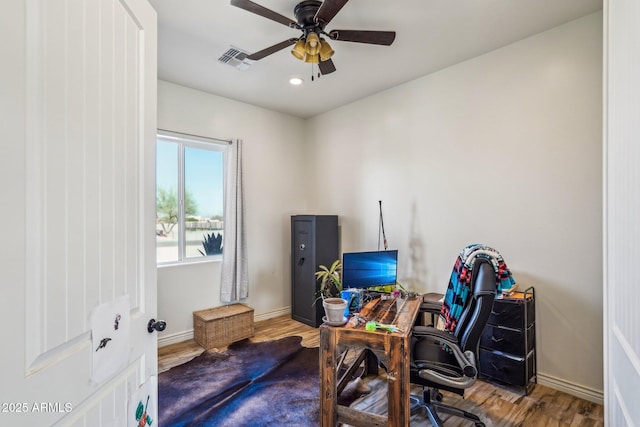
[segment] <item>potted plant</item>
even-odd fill
[[[205,256],[218,255],[222,254],[222,234],[218,233],[211,232],[211,233],[203,235],[202,246],[203,244],[204,252],[198,248],[201,255]]]
[[[321,283],[318,292],[319,295],[318,299],[322,299],[326,317],[325,322],[331,325],[341,325],[345,323],[345,313],[348,303],[345,299],[341,298],[342,284],[340,276],[341,268],[341,261],[338,259],[332,263],[328,269],[325,265],[319,265],[319,269],[315,274],[316,278]]]

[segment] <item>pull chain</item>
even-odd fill
[[[312,82],[315,81],[315,77],[316,73],[314,71],[314,65],[312,62],[312,71],[311,80]],[[318,80],[321,76],[321,73],[318,69],[317,76]]]

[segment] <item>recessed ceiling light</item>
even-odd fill
[[[300,85],[303,83],[303,79],[298,77],[292,77],[291,79],[290,77],[289,83],[292,85]]]

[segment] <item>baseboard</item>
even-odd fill
[[[602,405],[604,404],[604,395],[603,391],[597,390],[567,381],[559,378],[544,374],[538,372],[537,376],[538,378],[538,384],[584,399]]]
[[[288,307],[284,307],[276,310],[265,313],[257,314],[259,315],[254,315],[254,321],[260,321],[269,319],[289,314],[291,313],[291,308],[289,305]]]
[[[158,348],[177,343],[193,339],[194,337],[194,333],[193,329],[188,330],[176,333],[158,338]],[[254,322],[265,320],[289,314],[291,313],[291,307],[289,306],[265,313],[254,315]]]
[[[177,343],[193,339],[194,337],[194,331],[195,330],[192,329],[176,333],[158,338],[158,348]]]

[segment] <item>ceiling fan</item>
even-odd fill
[[[259,60],[294,44],[292,54],[298,59],[308,63],[317,64],[321,73],[325,75],[337,71],[331,58],[334,52],[324,36],[331,40],[363,43],[390,46],[393,42],[396,35],[394,31],[342,30],[325,31],[326,27],[349,0],[304,0],[295,6],[294,12],[297,22],[249,0],[230,0],[232,5],[295,29],[301,30],[302,34],[297,38],[291,38],[247,56],[251,60]]]

